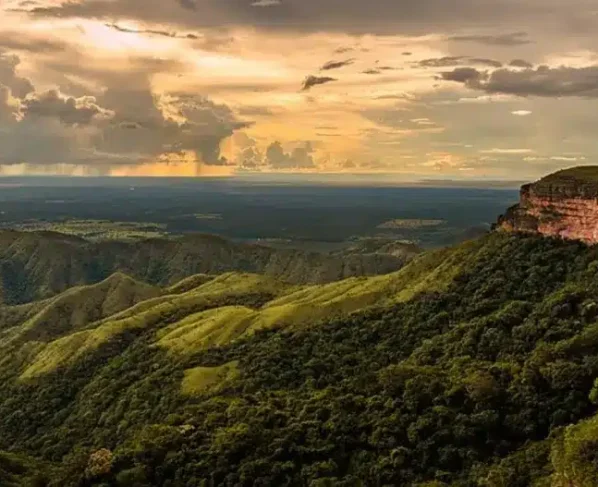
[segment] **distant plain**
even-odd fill
[[[487,230],[503,210],[517,200],[517,190],[507,185],[499,187],[454,186],[436,187],[432,184],[396,186],[375,181],[360,185],[350,181],[337,181],[333,184],[303,180],[280,181],[243,178],[202,179],[160,178],[30,178],[5,178],[0,193],[0,227],[24,230],[50,230],[73,234],[92,239],[139,239],[191,233],[216,234],[239,241],[260,242],[272,246],[293,247],[314,250],[335,250],[357,240],[374,237],[413,242],[425,248],[447,246]]]

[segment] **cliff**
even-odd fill
[[[572,240],[578,240],[590,244],[598,244],[598,166],[582,166],[563,170],[547,176],[534,183],[522,186],[520,194],[520,202],[508,210],[506,214],[500,217],[497,226],[500,230],[519,232],[532,233]]]

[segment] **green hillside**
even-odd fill
[[[0,304],[15,305],[52,297],[73,287],[97,283],[117,272],[123,273],[137,280],[160,286],[179,285],[170,292],[178,293],[205,281],[210,277],[228,272],[243,272],[263,274],[294,284],[318,284],[350,277],[384,274],[398,270],[420,251],[414,245],[370,241],[335,253],[319,253],[249,244],[236,243],[217,236],[193,234],[175,238],[160,238],[137,241],[88,241],[78,237],[49,232],[22,232],[3,230],[0,234]],[[192,275],[193,281],[183,281]]]
[[[119,274],[95,285],[75,288],[40,302],[0,308],[0,485],[103,486],[289,485],[324,486],[584,487],[598,485],[598,418],[598,249],[578,243],[497,233],[461,245],[421,255],[400,270],[383,276],[356,277],[321,285],[287,284],[271,276],[236,272],[213,277],[198,275],[160,288]]]

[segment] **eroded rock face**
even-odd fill
[[[500,217],[497,226],[500,230],[537,233],[542,235],[582,241],[588,244],[598,244],[598,166],[585,166],[561,171],[548,176],[533,184],[524,185],[521,189],[519,204],[510,208],[504,216]]]

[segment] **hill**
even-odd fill
[[[213,275],[235,271],[263,274],[295,284],[324,283],[354,276],[385,274],[399,269],[420,251],[410,244],[365,242],[344,251],[329,253],[310,252],[257,245],[236,243],[219,237],[207,235],[189,235],[178,238],[145,240],[132,242],[105,241],[93,242],[72,236],[48,232],[30,232],[0,231],[0,303],[11,305],[26,303],[54,296],[72,287],[100,282],[116,272],[120,272],[142,281],[161,286],[172,285],[187,277],[203,273]]]
[[[423,254],[395,273],[316,285],[290,285],[266,275],[228,273],[212,279],[201,274],[164,287],[151,286],[119,274],[99,284],[72,290],[43,301],[4,309],[0,348],[0,479],[8,485],[97,486],[269,485],[358,486],[366,485],[445,486],[598,486],[598,468],[593,450],[598,438],[598,327],[598,249],[579,242],[497,232],[452,248]]]

